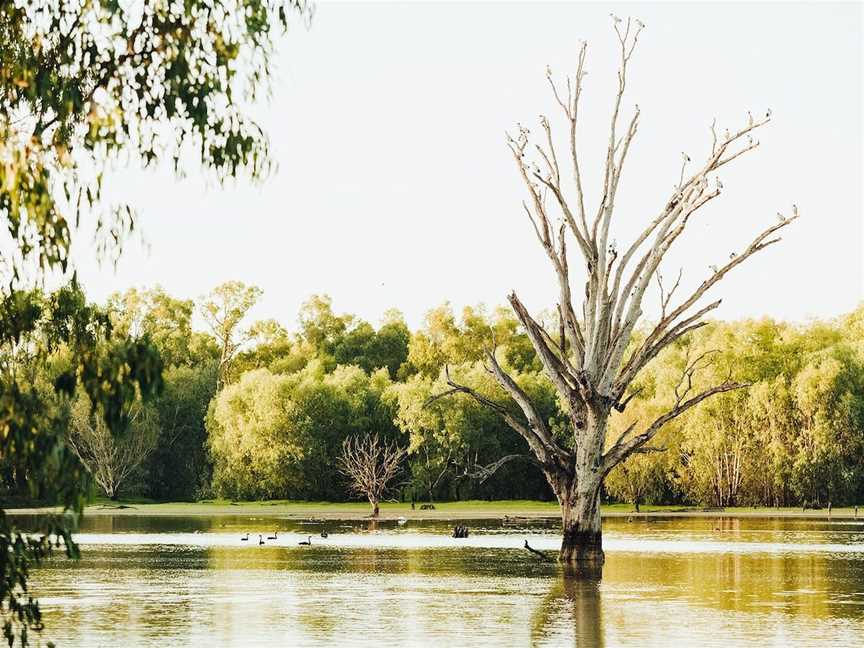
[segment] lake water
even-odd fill
[[[463,541],[449,537],[453,523],[441,521],[382,522],[302,521],[276,518],[97,516],[86,518],[77,537],[84,556],[78,563],[58,557],[34,574],[34,588],[41,601],[47,627],[44,637],[64,646],[341,646],[345,645],[502,646],[773,646],[864,646],[864,522],[781,519],[604,519],[604,540],[607,558],[601,582],[565,578],[556,564],[543,563],[523,548],[525,539],[535,548],[555,550],[559,540],[557,522],[539,520],[511,526],[488,520],[466,521],[472,535]],[[270,535],[278,528],[278,540],[258,546],[257,534]],[[297,544],[311,535],[311,547]],[[239,540],[249,530],[250,542]]]

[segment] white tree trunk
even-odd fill
[[[770,111],[758,119],[749,114],[747,125],[720,138],[712,123],[712,147],[706,161],[687,175],[691,159],[686,154],[672,196],[621,255],[609,232],[625,160],[638,128],[638,105],[626,128],[618,128],[628,64],[644,26],[639,20],[614,18],[620,56],[617,94],[615,98],[597,211],[593,216],[587,211],[577,144],[577,125],[587,45],[580,48],[575,76],[558,85],[547,68],[547,78],[569,128],[567,153],[556,152],[550,120],[541,115],[541,142],[531,142],[531,132],[523,126],[507,141],[530,198],[523,205],[534,231],[556,274],[559,295],[557,340],[536,321],[514,292],[507,296],[560,400],[568,406],[574,433],[570,443],[560,443],[523,389],[496,361],[494,346],[487,354],[487,368],[520,409],[523,416],[471,388],[453,381],[446,369],[450,390],[441,395],[463,392],[498,412],[525,440],[561,503],[564,538],[559,558],[565,563],[603,563],[599,494],[606,473],[634,452],[651,450],[648,444],[665,424],[712,395],[747,386],[730,380],[695,393],[692,376],[704,365],[709,352],[687,362],[675,391],[672,407],[652,422],[635,422],[604,452],[607,421],[613,410],[623,411],[638,391],[626,394],[640,372],[666,347],[705,324],[705,316],[720,305],[719,299],[700,307],[699,300],[730,271],[755,254],[781,240],[774,234],[799,217],[794,204],[791,217],[779,216],[779,222],[766,228],[747,246],[720,264],[680,303],[671,303],[682,277],[666,292],[660,276],[661,262],[702,207],[722,193],[718,170],[760,145],[750,134],[770,121]],[[655,278],[660,285],[660,317],[637,342],[632,335],[642,318],[645,293]],[[585,271],[584,297],[580,309],[574,305],[567,240],[575,240]],[[569,186],[560,166],[572,162],[573,181]],[[725,499],[721,474],[717,499]]]

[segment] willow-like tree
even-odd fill
[[[497,410],[508,424],[525,439],[559,500],[564,530],[559,558],[562,562],[596,566],[603,563],[599,494],[606,474],[633,453],[651,451],[650,441],[666,423],[713,395],[745,386],[729,379],[702,390],[693,389],[693,375],[708,359],[702,355],[686,363],[671,408],[652,420],[634,422],[607,447],[607,426],[613,411],[624,411],[636,390],[630,389],[640,372],[665,348],[705,324],[705,317],[720,305],[720,300],[702,305],[701,298],[727,274],[755,254],[780,240],[775,234],[797,217],[797,208],[763,231],[721,266],[711,266],[711,273],[687,296],[674,303],[681,280],[663,290],[660,264],[702,207],[719,196],[723,188],[717,172],[759,145],[750,135],[770,121],[770,111],[757,118],[752,115],[740,129],[719,134],[712,123],[712,145],[705,161],[694,167],[686,154],[677,184],[666,202],[630,245],[619,250],[610,235],[624,165],[638,129],[640,115],[638,105],[627,123],[622,118],[628,66],[644,26],[639,20],[613,18],[620,49],[617,92],[613,106],[598,206],[589,214],[578,147],[580,139],[580,109],[587,45],[581,46],[574,76],[557,83],[547,67],[548,82],[567,123],[566,152],[556,145],[549,119],[540,116],[541,140],[535,145],[527,128],[521,127],[507,142],[529,198],[523,205],[539,242],[554,269],[558,285],[558,331],[548,332],[513,292],[507,297],[570,417],[568,434],[556,436],[525,392],[497,361],[493,347],[486,354],[487,368],[521,411],[507,408],[447,376],[450,389],[444,394],[465,393]],[[654,280],[660,283],[661,315],[656,323],[645,322],[645,336],[633,336],[638,324],[643,321],[643,301]],[[570,243],[574,241],[586,276],[581,307],[577,305],[571,286]]]

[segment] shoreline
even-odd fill
[[[127,501],[111,502],[106,500],[95,502],[85,507],[84,515],[90,517],[113,516],[194,517],[209,516],[276,517],[300,519],[369,520],[369,506],[363,503],[295,502],[278,501],[270,502],[240,502],[220,501],[157,503]],[[507,517],[519,520],[558,520],[560,516],[558,504],[554,502],[528,501],[487,501],[438,502],[433,510],[412,509],[409,503],[383,503],[378,520],[391,521],[401,518],[416,520],[503,519]],[[638,519],[671,518],[747,518],[760,519],[781,518],[815,520],[864,520],[864,506],[856,519],[854,507],[833,508],[829,516],[827,509],[803,510],[799,508],[758,508],[740,507],[721,509],[702,507],[668,506],[643,506],[637,514],[630,505],[615,504],[601,506],[601,517],[609,519],[623,518]],[[56,507],[4,508],[6,515],[41,515],[60,512]]]

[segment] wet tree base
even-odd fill
[[[586,568],[602,567],[605,560],[605,555],[602,548],[602,533],[598,531],[575,528],[564,529],[561,548],[559,554],[559,562],[566,565],[582,566]]]

